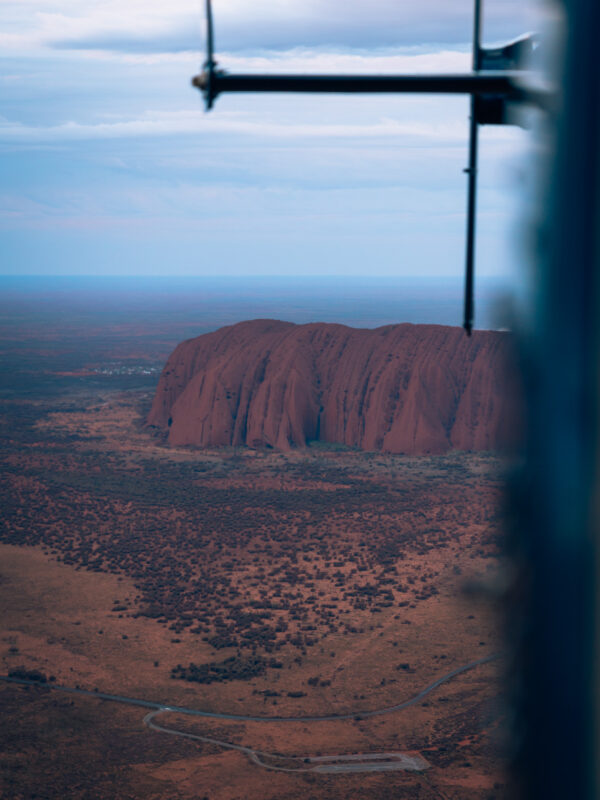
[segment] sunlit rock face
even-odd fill
[[[508,349],[508,334],[489,331],[475,332],[469,339],[460,328],[431,325],[397,324],[370,330],[323,323],[300,325],[274,320],[255,320],[229,326],[181,343],[169,358],[159,382],[147,423],[167,430],[169,444],[203,447],[242,445],[288,450],[314,440],[344,444],[366,450],[415,455],[444,453],[450,450],[495,450],[505,441],[510,422],[506,394],[505,362]]]

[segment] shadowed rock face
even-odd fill
[[[461,329],[434,325],[392,325],[371,330],[321,323],[301,325],[271,320],[257,320],[236,324],[182,343],[171,354],[161,376],[147,423],[167,430],[170,444],[204,447],[231,445],[268,446],[283,450],[317,440],[394,453],[414,454],[441,453],[451,450],[493,450],[504,440],[508,425],[503,362],[508,348],[508,335],[495,332],[475,332],[469,339]]]

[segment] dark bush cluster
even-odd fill
[[[40,683],[47,683],[50,679],[50,681],[54,680],[53,676],[49,679],[45,674],[38,670],[34,669],[27,669],[21,666],[9,670],[8,677]]]
[[[212,662],[204,664],[197,664],[191,663],[186,667],[178,665],[171,670],[171,677],[197,683],[208,684],[215,682],[223,682],[237,680],[249,680],[265,673],[268,668],[281,669],[282,663],[272,659],[266,659],[256,656],[247,657],[233,656],[219,662]]]

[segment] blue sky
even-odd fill
[[[464,245],[468,100],[461,98],[225,96],[208,115],[189,82],[202,60],[202,11],[198,1],[4,0],[0,9],[0,234],[1,274],[245,275],[268,274],[385,276],[461,275]],[[221,66],[232,71],[390,72],[461,71],[470,68],[471,0],[373,0],[369,3],[337,0],[214,0],[217,54]],[[515,207],[527,137],[521,130],[489,128],[482,135],[478,257],[481,275],[508,275],[515,265]],[[534,22],[526,2],[487,0],[485,38],[492,43],[533,28]]]

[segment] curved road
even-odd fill
[[[205,711],[177,706],[168,706],[151,701],[31,680],[0,675],[0,680],[15,684],[42,687],[66,693],[79,695],[152,709],[143,719],[144,725],[158,732],[211,744],[243,753],[255,764],[269,770],[284,772],[341,773],[401,770],[422,771],[428,768],[428,763],[419,756],[400,752],[334,755],[323,757],[285,757],[217,739],[161,726],[154,721],[156,715],[169,712],[216,719],[252,722],[316,722],[367,718],[399,711],[417,703],[441,685],[469,670],[499,658],[503,654],[497,653],[470,662],[447,673],[410,698],[398,704],[380,709],[319,716],[276,717],[270,716],[257,716]],[[288,762],[296,762],[298,767],[278,766],[275,761],[282,758]]]
[[[360,710],[351,712],[318,716],[294,716],[290,717],[245,715],[222,712],[212,712],[178,706],[170,706],[163,703],[94,691],[73,687],[68,687],[56,684],[6,676],[0,676],[1,681],[18,684],[41,687],[57,691],[142,707],[159,711],[166,711],[208,718],[238,721],[255,722],[320,722],[353,719],[357,717],[361,719],[397,712],[417,703],[441,685],[463,673],[501,657],[502,653],[496,653],[468,663],[449,672],[427,686],[416,695],[398,704],[380,709],[365,711]]]
[[[266,752],[201,735],[165,727],[154,722],[154,717],[171,709],[160,709],[149,712],[142,721],[150,729],[163,733],[216,745],[222,748],[234,750],[247,755],[252,762],[268,770],[291,773],[305,772],[326,773],[368,772],[397,770],[420,771],[427,769],[429,765],[422,757],[400,752],[345,754],[316,757],[286,756]],[[283,767],[274,763],[277,759],[300,764],[296,767]],[[273,763],[269,763],[263,759],[271,759]]]

